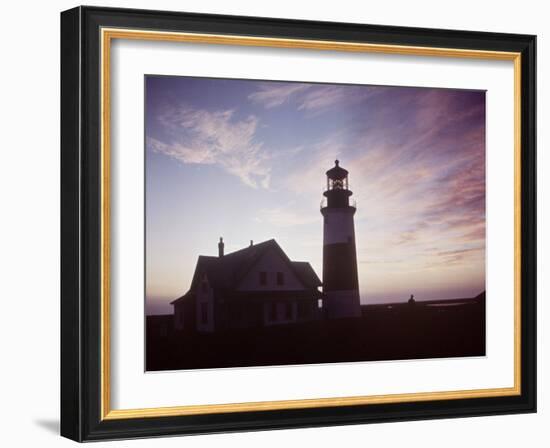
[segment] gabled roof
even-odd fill
[[[275,240],[271,239],[225,255],[221,257],[205,256],[199,256],[189,291],[184,295],[170,303],[172,304],[193,294],[200,280],[200,275],[206,274],[210,285],[213,289],[229,291],[235,290],[240,282],[246,274],[265,253],[271,249],[278,251],[283,259],[289,266],[306,288],[315,289],[322,284],[320,280],[311,266],[308,262],[294,262],[290,260]]]
[[[306,262],[302,262],[294,261],[292,263],[293,267],[299,278],[303,280],[306,285],[311,288],[314,289],[322,285],[322,283],[310,264],[311,263]]]

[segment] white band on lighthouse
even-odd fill
[[[324,220],[324,245],[340,243],[347,243],[355,240],[354,223],[353,217],[355,212],[354,208],[349,207],[344,209],[330,209],[326,208],[323,210]]]

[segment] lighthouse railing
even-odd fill
[[[322,198],[320,202],[320,208],[321,210],[326,207],[327,207],[327,200],[326,198]],[[349,206],[356,209],[357,207],[357,203],[356,199],[351,199],[349,203]]]

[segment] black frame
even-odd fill
[[[536,97],[536,36],[525,35],[291,20],[93,7],[78,7],[61,13],[61,435],[77,441],[148,437],[154,436],[320,426],[425,419],[536,412]],[[346,406],[270,411],[111,420],[101,420],[100,405],[100,286],[100,27],[116,27],[284,38],[324,40],[517,52],[521,52],[521,298],[521,395],[419,402]]]

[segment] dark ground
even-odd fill
[[[462,299],[442,302],[418,302],[414,305],[400,304],[363,306],[363,318],[329,320],[209,334],[174,332],[171,316],[147,316],[146,370],[151,371],[208,368],[256,366],[411,359],[474,356],[485,356],[485,299]]]

